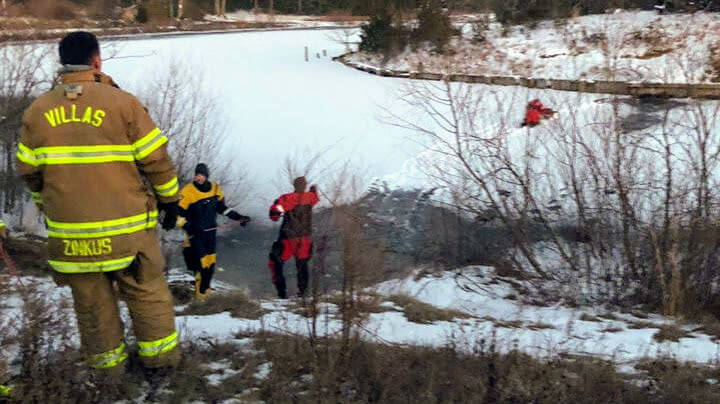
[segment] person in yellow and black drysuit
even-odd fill
[[[162,370],[177,364],[180,358],[178,334],[175,327],[173,299],[164,276],[165,263],[156,234],[160,211],[165,213],[161,225],[166,230],[175,227],[179,186],[175,168],[167,151],[168,139],[153,121],[148,112],[134,96],[119,89],[112,79],[101,71],[100,47],[95,36],[84,31],[67,34],[58,44],[62,66],[54,88],[37,97],[24,113],[17,156],[19,173],[46,216],[49,264],[54,270],[58,284],[71,286],[83,352],[90,366],[101,370],[92,374],[121,375],[128,355],[118,304],[118,293],[126,302],[132,319],[139,357],[146,369],[156,369],[147,374],[163,374]]]
[[[250,217],[241,215],[232,209],[227,207],[221,187],[216,183],[209,180],[209,170],[206,164],[201,163],[196,166],[194,181],[182,188],[179,214],[185,221],[183,228],[187,234],[183,255],[187,266],[195,275],[195,293],[200,300],[204,300],[208,297],[211,290],[211,282],[217,261],[216,250],[217,215],[222,214],[233,220],[239,221],[242,227],[251,221]]]

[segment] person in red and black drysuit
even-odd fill
[[[554,115],[555,111],[549,108],[546,108],[539,99],[534,99],[528,103],[524,120],[520,127],[528,126],[532,127],[536,126],[540,123],[541,119],[546,119],[551,117]]]
[[[233,220],[239,221],[242,226],[246,226],[251,219],[250,217],[241,215],[227,206],[221,187],[216,183],[209,180],[209,168],[203,163],[197,165],[193,183],[186,185],[181,191],[181,199],[179,203],[179,215],[186,221],[182,226],[187,234],[183,255],[187,266],[195,275],[196,297],[201,300],[206,300],[211,290],[210,286],[217,260],[216,249],[217,214],[221,214]]]
[[[312,209],[319,201],[316,185],[311,186],[307,193],[307,180],[303,177],[298,177],[293,182],[295,192],[283,195],[276,200],[270,209],[269,215],[271,220],[278,221],[283,215],[283,221],[281,226],[278,240],[273,243],[269,258],[269,265],[272,275],[272,280],[277,290],[278,297],[282,299],[287,298],[286,284],[283,269],[284,263],[294,257],[298,274],[298,295],[301,297],[305,295],[309,281],[309,272],[308,263],[313,253],[312,230]]]

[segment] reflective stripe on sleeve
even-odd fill
[[[38,166],[34,152],[29,148],[22,143],[18,143],[18,151],[16,155],[18,159],[22,162],[35,167]]]
[[[0,385],[0,397],[10,397],[12,394],[12,388],[9,386],[4,385]]]
[[[175,177],[166,183],[158,186],[155,186],[154,189],[157,195],[163,197],[169,197],[173,196],[177,194],[179,190],[179,185],[177,177]]]
[[[168,138],[164,136],[162,132],[159,128],[156,128],[132,145],[135,159],[141,160],[149,155],[166,143],[168,142]]]

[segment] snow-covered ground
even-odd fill
[[[494,342],[499,351],[519,350],[540,358],[556,357],[560,355],[581,355],[597,357],[613,361],[626,371],[644,359],[670,359],[716,365],[720,359],[720,345],[717,339],[698,331],[698,325],[679,323],[673,319],[636,312],[632,314],[596,307],[571,307],[559,305],[532,305],[519,295],[517,285],[524,282],[496,275],[494,268],[474,266],[428,275],[416,274],[405,279],[384,282],[368,290],[388,298],[397,295],[406,295],[441,309],[450,309],[466,314],[461,318],[424,324],[409,321],[402,308],[388,300],[380,305],[388,311],[370,314],[357,330],[365,340],[386,344],[417,345],[439,347],[453,345],[470,354]],[[240,349],[251,350],[252,339],[245,337],[261,331],[302,335],[311,335],[311,320],[299,314],[296,301],[265,300],[259,302],[266,313],[259,319],[235,318],[227,312],[204,316],[182,315],[177,316],[177,326],[185,340],[235,344]],[[22,279],[24,287],[30,287],[74,328],[69,288],[56,288],[49,278],[26,277]],[[11,338],[21,320],[23,302],[16,291],[3,294],[0,306],[0,327],[3,331],[2,339]],[[319,335],[335,335],[341,330],[341,323],[337,316],[337,307],[330,303],[322,303],[317,323]],[[678,341],[658,341],[654,337],[662,327],[677,326],[687,334]],[[0,359],[8,361],[12,373],[18,369],[19,353],[16,346],[0,352]],[[224,378],[233,376],[233,370],[221,367],[209,383],[221,383]],[[188,280],[176,273],[170,278],[174,283]],[[78,335],[73,331],[67,338],[77,346]],[[264,378],[269,369],[259,368],[257,378]],[[218,292],[229,291],[231,287],[219,285]],[[19,289],[16,280],[12,280],[10,286]],[[127,313],[123,307],[123,316],[129,324]]]
[[[352,61],[399,70],[451,73],[482,74],[539,78],[628,81],[633,82],[669,82],[673,83],[708,82],[718,74],[710,66],[711,50],[719,45],[720,17],[715,13],[674,14],[660,15],[651,11],[622,11],[612,14],[592,15],[564,20],[540,22],[537,27],[519,26],[504,29],[500,24],[492,23],[484,34],[485,42],[473,42],[474,33],[471,24],[462,25],[463,36],[452,41],[447,54],[439,55],[428,46],[421,46],[418,50],[408,49],[388,61],[381,55],[360,53],[349,56]]]
[[[637,317],[630,314],[588,307],[576,308],[561,306],[536,306],[523,303],[510,283],[494,275],[494,269],[486,267],[469,267],[418,279],[414,277],[382,283],[374,289],[385,297],[403,293],[439,308],[455,309],[472,317],[428,324],[421,324],[409,321],[397,305],[384,304],[394,309],[387,312],[371,314],[360,332],[366,339],[382,343],[395,344],[426,345],[439,347],[452,344],[470,352],[494,339],[502,351],[517,349],[541,358],[552,357],[562,354],[595,356],[631,365],[644,359],[667,358],[715,365],[720,358],[720,346],[711,336],[693,331],[697,325],[678,325],[689,334],[677,342],[657,341],[652,337],[663,327],[677,324],[674,320],[655,315]],[[209,316],[187,316],[178,318],[180,328],[186,330],[186,337],[208,337],[223,340],[234,340],[236,334],[263,330],[299,334],[309,334],[310,320],[287,309],[288,303],[279,301],[266,301],[261,305],[269,312],[257,320],[236,319],[225,313]],[[318,322],[322,334],[336,334],[342,325],[333,315],[337,308],[327,303]]]

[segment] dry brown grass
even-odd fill
[[[356,300],[352,302],[354,306],[353,309],[360,315],[364,315],[374,313],[380,313],[392,311],[393,309],[381,305],[384,301],[383,297],[373,294],[365,294],[358,297]],[[342,295],[334,295],[324,299],[325,302],[333,304],[342,309],[343,303]]]
[[[617,403],[705,403],[720,402],[720,387],[708,380],[718,378],[719,369],[662,361],[647,362],[637,367],[648,375],[641,378],[649,381],[649,387],[638,387],[616,372],[614,363],[585,357],[539,360],[518,352],[498,354],[494,343],[481,342],[474,355],[465,354],[451,348],[405,347],[374,344],[355,340],[349,345],[340,340],[323,338],[313,340],[298,336],[254,335],[254,349],[230,343],[213,343],[206,341],[184,341],[183,359],[178,368],[161,377],[162,387],[148,397],[148,386],[137,358],[131,357],[127,373],[119,386],[89,376],[80,361],[78,352],[73,347],[45,354],[32,350],[33,344],[47,325],[42,304],[32,308],[32,319],[22,335],[27,352],[22,374],[10,381],[15,387],[14,402],[23,403],[47,402],[58,403],[104,403],[118,400],[172,403],[235,401],[239,402],[304,403],[433,402],[592,404]],[[208,365],[221,363],[231,372],[228,377],[213,385],[208,377],[225,373]],[[271,371],[267,379],[255,378],[259,365],[271,363]]]
[[[267,402],[328,403],[363,403],[372,402],[395,403],[419,402],[527,403],[635,403],[647,398],[639,389],[625,383],[610,363],[589,359],[539,361],[520,353],[501,355],[487,350],[476,356],[464,355],[450,348],[436,349],[417,347],[395,347],[359,342],[347,349],[336,340],[316,341],[314,346],[301,337],[269,337],[258,341],[258,348],[263,349],[274,364],[271,376],[261,387],[260,398]]]
[[[374,294],[365,294],[359,295],[354,299],[343,299],[341,295],[336,294],[319,299],[323,303],[328,303],[336,306],[338,310],[338,316],[341,318],[348,318],[365,319],[369,314],[393,311],[394,309],[380,305],[384,301],[382,297]],[[317,317],[321,313],[317,305],[313,305],[311,299],[294,303],[290,307],[291,311],[296,314],[309,318]]]
[[[667,325],[662,327],[659,331],[654,334],[653,339],[659,342],[669,341],[678,342],[682,338],[688,337],[689,333],[677,326],[673,325]]]
[[[652,402],[667,403],[720,403],[720,386],[716,381],[720,376],[719,368],[687,364],[670,360],[658,361],[660,360],[646,362],[635,367],[641,370],[644,370],[655,383],[657,391]]]
[[[599,319],[600,318],[608,320],[618,320],[618,317],[614,314],[610,312],[609,312],[598,315]]]
[[[579,320],[583,321],[594,322],[600,322],[602,321],[599,317],[595,316],[585,313],[583,313],[579,318]]]
[[[459,311],[448,309],[441,309],[426,303],[420,301],[407,295],[393,295],[387,299],[402,308],[408,321],[424,324],[429,324],[438,321],[451,321],[457,318],[469,318],[473,316]]]
[[[709,65],[707,69],[707,74],[712,82],[720,82],[720,43],[717,43],[710,47]]]
[[[633,329],[638,329],[657,328],[661,328],[655,324],[650,322],[640,321],[636,321],[634,322],[628,322],[628,328]]]
[[[710,335],[714,341],[720,340],[720,321],[715,316],[711,315],[703,315],[698,321],[700,326],[693,330],[693,332],[701,332]]]
[[[496,320],[494,323],[496,327],[503,328],[512,328],[516,329],[523,328],[525,324],[521,321],[517,320],[510,321]]]
[[[234,292],[211,295],[207,301],[203,302],[197,301],[190,304],[182,313],[182,315],[207,315],[225,312],[230,312],[231,316],[236,318],[257,319],[261,318],[264,313],[264,311],[258,303],[250,299],[243,292],[235,291]]]
[[[532,330],[533,330],[554,329],[555,327],[549,324],[540,322],[536,322],[538,323],[531,323],[526,325],[526,328]]]
[[[25,10],[26,14],[35,17],[56,20],[68,20],[76,18],[83,12],[82,7],[67,0],[29,0],[25,2]]]

